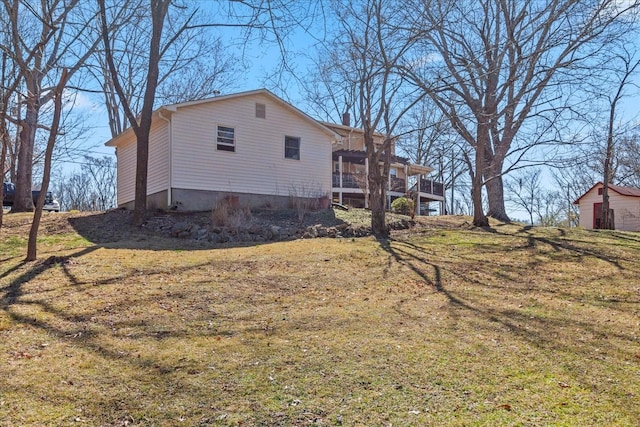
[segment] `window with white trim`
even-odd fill
[[[217,150],[235,152],[235,128],[231,127],[223,126],[218,125],[217,130]]]
[[[300,160],[300,137],[285,136],[285,158],[288,159]]]

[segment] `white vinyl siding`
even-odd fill
[[[156,193],[167,189],[169,177],[168,146],[168,126],[166,122],[162,121],[154,121],[150,134],[148,172],[147,191],[148,195]],[[117,203],[120,205],[134,201],[135,197],[135,187],[137,148],[135,134],[129,130],[124,142],[119,143],[117,150]]]
[[[136,160],[136,149],[135,136],[130,132],[131,137],[127,138],[127,141],[119,144],[117,148],[117,202],[119,206],[134,200],[135,196],[135,182]]]
[[[159,120],[153,124],[150,135],[149,154],[147,192],[148,196],[168,189],[169,183],[169,126],[167,122],[163,120]]]
[[[330,163],[331,159],[331,136],[306,119],[262,94],[253,96],[233,98],[182,108],[172,115],[173,136],[172,147],[173,169],[173,188],[259,194],[288,195],[292,187],[312,184],[323,191],[329,191],[331,187]],[[216,141],[218,123],[235,128],[235,147],[237,155],[231,157],[225,152],[218,151],[212,141]],[[284,135],[299,135],[304,142],[304,154],[299,162],[285,161],[283,153]],[[264,104],[269,113],[267,120],[255,118],[256,102]]]

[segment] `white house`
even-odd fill
[[[333,143],[341,137],[336,133],[265,89],[164,106],[154,112],[150,136],[147,191],[149,208],[177,208],[187,210],[209,210],[222,198],[236,196],[242,205],[252,207],[267,205],[283,206],[289,203],[290,195],[316,197],[329,194],[333,188],[330,164]],[[117,162],[117,202],[119,207],[133,208],[135,188],[136,158],[136,138],[130,128],[105,144],[116,148]]]
[[[615,227],[617,230],[632,231],[640,231],[640,189],[609,185],[609,201],[610,207],[614,212]],[[579,205],[580,217],[580,226],[586,229],[599,229],[602,215],[602,196],[603,182],[598,182],[573,203]]]

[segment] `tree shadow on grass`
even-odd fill
[[[578,335],[591,336],[606,342],[609,338],[617,340],[618,345],[610,345],[611,350],[625,354],[625,359],[632,360],[638,356],[632,349],[638,340],[635,335],[622,329],[614,330],[609,318],[599,322],[592,319],[566,315],[559,307],[562,300],[578,306],[592,305],[596,310],[608,310],[612,316],[617,312],[623,313],[629,318],[634,310],[618,307],[615,302],[609,302],[610,308],[600,303],[577,300],[575,295],[565,293],[550,286],[544,287],[528,281],[527,277],[531,277],[531,272],[522,272],[522,280],[517,279],[506,286],[496,283],[490,278],[499,279],[495,274],[496,264],[479,262],[474,258],[465,259],[464,255],[455,254],[455,258],[443,259],[431,257],[425,247],[414,243],[409,239],[404,240],[378,239],[380,246],[398,263],[407,267],[448,301],[453,319],[460,318],[462,310],[467,313],[466,317],[478,319],[476,326],[498,323],[505,330],[529,344],[541,349],[569,353],[579,353],[590,359],[602,344],[588,345],[576,342]],[[615,258],[599,250],[584,248],[568,242],[560,242],[544,237],[528,235],[522,238],[551,245],[553,251],[564,251],[561,256],[573,261],[576,256],[582,259],[596,258],[611,264],[621,270],[625,269]],[[530,313],[524,305],[520,310],[511,307],[514,301],[521,301],[527,304],[540,305],[542,314]],[[514,248],[504,249],[504,256],[499,257],[506,262],[514,254]],[[532,249],[528,244],[515,250],[525,254]],[[634,301],[623,301],[629,307]],[[541,295],[545,296],[544,302],[538,300]],[[530,269],[525,263],[521,268]],[[508,281],[514,278],[501,278]]]
[[[250,306],[228,312],[222,307],[236,297],[234,285],[227,285],[224,290],[206,290],[202,293],[191,283],[180,286],[170,286],[160,279],[193,277],[188,271],[199,269],[196,279],[209,277],[210,287],[215,288],[216,277],[207,275],[208,271],[236,274],[240,283],[243,279],[243,272],[251,270],[255,264],[254,260],[216,265],[216,256],[195,265],[181,265],[168,272],[154,266],[133,267],[123,273],[97,277],[87,272],[82,258],[100,247],[94,246],[63,257],[57,256],[35,263],[23,263],[4,276],[10,280],[8,287],[0,288],[0,311],[4,318],[10,318],[15,337],[22,331],[46,337],[51,346],[45,351],[30,351],[35,363],[52,362],[50,378],[95,375],[97,379],[72,380],[77,383],[95,381],[97,390],[89,396],[75,396],[72,404],[86,408],[83,417],[91,425],[121,425],[114,419],[145,410],[140,407],[140,389],[149,390],[159,406],[165,400],[193,399],[193,406],[186,408],[190,411],[198,411],[202,403],[209,407],[208,397],[215,396],[219,382],[225,381],[231,395],[245,374],[240,371],[254,368],[212,370],[202,348],[180,351],[180,344],[185,343],[187,348],[194,340],[213,354],[226,351],[227,339],[245,336],[239,346],[249,346],[254,335],[268,334],[269,330],[255,319]],[[42,282],[53,269],[57,277],[66,276],[63,285],[52,287]],[[101,391],[100,381],[111,384],[115,377],[126,384],[127,392],[116,386],[113,391]],[[252,292],[247,294],[247,305],[259,303]],[[294,329],[301,326],[282,321],[283,327]],[[127,293],[127,286],[131,284],[141,292]],[[130,378],[118,376],[120,372],[136,372]],[[67,383],[57,384],[53,387],[63,387],[62,395],[67,392]],[[149,281],[149,286],[142,286],[139,277]],[[238,393],[239,406],[243,404],[243,393]],[[251,350],[247,348],[246,357],[254,357]],[[188,419],[185,424],[198,425],[194,420]],[[273,284],[282,286],[275,276]],[[35,379],[23,377],[27,384]],[[87,308],[80,306],[86,298]],[[44,391],[40,399],[49,398]],[[170,346],[177,349],[175,353],[169,351]],[[112,417],[107,421],[102,414]],[[240,359],[246,356],[233,354]],[[120,400],[128,403],[115,404]],[[28,286],[28,281],[37,285]]]
[[[634,243],[640,244],[640,233],[636,232],[629,232],[613,230],[586,230],[587,232],[607,236],[611,236],[623,240]]]
[[[5,278],[23,269],[24,271],[11,280],[7,286],[0,289],[0,311],[13,323],[30,327],[75,348],[81,348],[100,357],[160,374],[169,374],[175,371],[175,367],[169,361],[165,361],[152,352],[143,356],[129,354],[121,348],[129,348],[121,342],[114,343],[113,339],[134,343],[143,338],[158,341],[169,339],[187,339],[194,336],[224,335],[224,331],[195,331],[179,322],[172,324],[171,330],[163,330],[161,326],[146,322],[146,317],[140,322],[132,321],[127,314],[131,307],[150,307],[158,304],[158,295],[170,302],[182,298],[177,294],[169,295],[164,290],[146,295],[128,295],[123,292],[114,294],[118,300],[91,302],[94,297],[89,297],[87,304],[97,304],[85,314],[77,314],[85,310],[81,306],[70,310],[64,309],[64,304],[58,306],[44,290],[25,292],[25,286],[36,279],[46,277],[47,273],[53,269],[62,269],[72,288],[64,292],[86,293],[90,295],[93,289],[98,291],[106,286],[122,286],[129,279],[141,274],[135,269],[124,274],[86,282],[76,276],[71,267],[76,264],[76,260],[100,248],[99,246],[93,246],[73,253],[67,256],[52,256],[43,260],[30,263],[22,262],[2,274],[1,278]],[[190,270],[212,266],[209,261],[199,264],[173,269],[171,273],[180,275]],[[164,269],[157,268],[144,271],[144,278],[168,274]],[[138,328],[137,333],[124,335],[116,330],[120,328]]]
[[[614,266],[621,271],[628,268],[621,264],[621,259],[613,254],[605,248],[600,248],[595,246],[589,242],[576,239],[578,238],[565,239],[566,231],[558,228],[559,238],[536,235],[531,228],[525,227],[518,231],[517,235],[526,236],[528,243],[528,247],[534,248],[541,244],[545,244],[552,248],[557,254],[564,251],[573,258],[582,259],[594,258],[605,262]]]
[[[44,260],[33,263],[22,262],[0,275],[0,279],[7,277],[14,272],[30,264],[33,266],[18,277],[11,281],[0,301],[0,309],[5,311],[19,299],[22,294],[22,285],[45,273],[50,269],[58,265],[62,265],[65,270],[65,274],[70,275],[69,271],[64,266],[69,260],[83,256],[96,250],[98,248],[94,246],[79,251],[67,256],[51,256]]]

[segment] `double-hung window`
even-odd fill
[[[235,152],[235,128],[231,127],[223,126],[218,125],[217,130],[217,150]]]
[[[284,148],[285,154],[285,158],[288,159],[300,160],[300,137],[285,136],[285,144]]]

